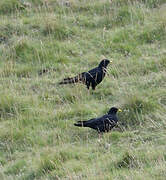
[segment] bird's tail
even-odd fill
[[[83,77],[84,73],[82,73],[77,76],[70,78],[69,77],[64,79],[63,81],[59,82],[59,84],[70,84],[77,83],[83,80]]]
[[[86,127],[86,122],[88,121],[76,121],[78,122],[73,125],[81,127]]]

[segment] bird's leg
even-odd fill
[[[102,133],[98,132],[98,140],[97,140],[100,144],[101,140],[101,134]]]
[[[92,84],[91,87],[92,85],[92,90],[95,90],[96,86],[93,82]]]
[[[95,86],[92,86],[92,90],[95,90]]]
[[[88,81],[86,81],[86,85],[88,90],[89,90],[90,84],[90,82]]]
[[[99,140],[101,139],[101,133],[98,134]]]
[[[99,142],[101,138],[103,133],[99,131],[98,130],[98,134]]]
[[[92,94],[94,94],[94,91],[96,86],[93,84],[91,85],[93,92],[92,90]]]

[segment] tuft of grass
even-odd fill
[[[1,92],[0,97],[0,116],[2,119],[6,117],[10,117],[14,116],[18,114],[22,111],[22,112],[27,108],[27,104],[19,99],[18,97],[13,97],[12,95],[6,94],[2,94]]]
[[[44,22],[43,29],[43,33],[45,36],[53,34],[54,37],[59,40],[63,40],[67,38],[71,38],[74,34],[74,33],[73,29],[70,28],[63,23],[61,22],[63,21],[59,22],[58,23],[58,19],[54,18],[46,18],[48,19]]]
[[[26,161],[25,160],[21,160],[17,162],[15,162],[10,168],[9,166],[5,173],[8,174],[12,174],[17,175],[15,174],[23,173],[26,169]]]
[[[155,0],[157,1],[153,0],[140,0],[142,1],[134,0],[127,0],[129,1],[121,0],[116,0],[118,1],[114,0],[112,2],[113,5],[121,6],[122,5],[127,5],[134,4],[138,2],[139,2],[143,3],[146,7],[151,8],[155,8],[161,5],[162,4],[166,3],[165,2],[164,0]]]
[[[122,157],[122,159],[118,161],[116,165],[118,169],[119,168],[133,168],[138,167],[137,159],[132,155],[130,155],[127,151]]]
[[[16,63],[17,62],[32,62],[38,60],[36,61],[41,61],[42,53],[41,55],[40,48],[38,52],[38,46],[37,48],[34,41],[29,41],[29,38],[28,40],[24,37],[20,39],[15,43],[15,44],[13,48],[15,56]]]
[[[145,98],[141,97],[137,94],[138,95],[134,95],[126,96],[124,102],[122,106],[122,108],[124,111],[122,117],[120,114],[122,121],[120,122],[124,125],[122,126],[133,126],[133,127],[137,125],[141,125],[145,123],[145,119],[143,117],[144,114],[148,114],[155,111],[157,109],[157,105],[150,99]]]
[[[0,72],[1,77],[9,77],[14,76],[18,77],[23,78],[23,77],[28,78],[33,74],[35,73],[33,73],[35,70],[35,68],[30,65],[26,65],[26,66],[22,64],[23,65],[12,63],[14,62],[9,61],[8,62],[4,64],[2,71],[3,72]]]
[[[147,27],[149,26],[145,27],[145,28],[142,33],[139,33],[141,34],[137,36],[139,37],[137,37],[140,42],[145,43],[154,43],[156,41],[165,40],[162,38],[165,38],[166,34],[165,27],[166,29],[166,26],[163,24],[158,24],[157,26],[153,26],[152,28]]]
[[[24,10],[24,7],[22,5],[20,1],[16,0],[2,0],[0,3],[0,13],[2,14],[6,14],[14,12],[18,10],[21,10],[23,8]]]

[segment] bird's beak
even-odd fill
[[[118,109],[118,112],[122,112],[122,110],[120,109]]]
[[[114,61],[110,60],[110,64],[111,63]]]

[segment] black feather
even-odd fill
[[[99,132],[107,132],[111,130],[115,125],[116,127],[117,121],[118,123],[118,119],[116,115],[116,114],[118,110],[117,108],[113,107],[108,111],[108,114],[102,116],[102,117],[91,119],[87,121],[79,121],[73,125],[81,127],[87,127],[97,130]]]
[[[110,61],[106,59],[104,59],[100,62],[99,66],[87,72],[84,72],[74,77],[62,79],[64,80],[59,83],[60,84],[69,84],[73,83],[72,84],[81,82],[82,83],[86,85],[89,90],[90,85],[94,91],[96,87],[100,82],[101,84],[101,82],[105,76],[106,72],[107,65],[111,62]]]

